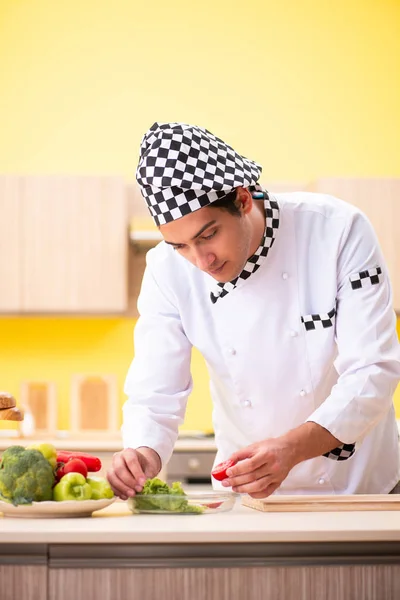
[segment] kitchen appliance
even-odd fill
[[[211,489],[211,472],[216,454],[216,450],[204,449],[199,448],[188,451],[181,451],[176,448],[171,458],[166,467],[168,485],[175,481],[180,481],[183,485],[185,489],[189,486],[194,486],[198,489]]]

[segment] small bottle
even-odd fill
[[[20,433],[21,437],[32,437],[35,431],[35,421],[34,417],[32,413],[27,405],[23,405],[22,408],[24,417],[20,424]]]

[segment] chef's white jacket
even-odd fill
[[[300,192],[269,196],[279,204],[280,221],[274,244],[258,270],[217,302],[210,302],[210,292],[216,289],[217,281],[194,266],[163,242],[149,252],[138,305],[140,316],[135,328],[135,356],[126,377],[123,431],[124,447],[150,446],[156,450],[165,464],[170,458],[192,386],[190,367],[191,347],[197,347],[205,358],[209,371],[217,452],[216,463],[226,459],[235,451],[252,443],[281,435],[307,421],[319,423],[348,448],[356,449],[347,460],[319,456],[295,466],[275,494],[317,494],[388,493],[400,479],[398,437],[392,397],[400,376],[400,356],[389,276],[374,232],[367,218],[356,208],[331,196]]]

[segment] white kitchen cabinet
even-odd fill
[[[3,216],[11,215],[7,221],[12,219],[19,244],[12,257],[14,267],[6,266],[9,259],[3,252],[0,256],[0,274],[9,273],[10,289],[14,290],[6,306],[0,305],[1,312],[44,313],[123,313],[127,307],[128,214],[124,182],[120,178],[106,177],[32,176],[14,178],[17,183],[13,183],[11,178],[0,186],[0,207]]]

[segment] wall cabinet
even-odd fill
[[[20,223],[20,197],[19,186],[20,182],[19,178],[0,177],[0,312],[13,312],[21,310],[22,287],[21,282],[20,256],[21,248],[21,239],[22,235]]]
[[[0,177],[0,252],[0,311],[15,313],[122,313],[127,307],[128,216],[126,194],[123,180],[111,177]]]

